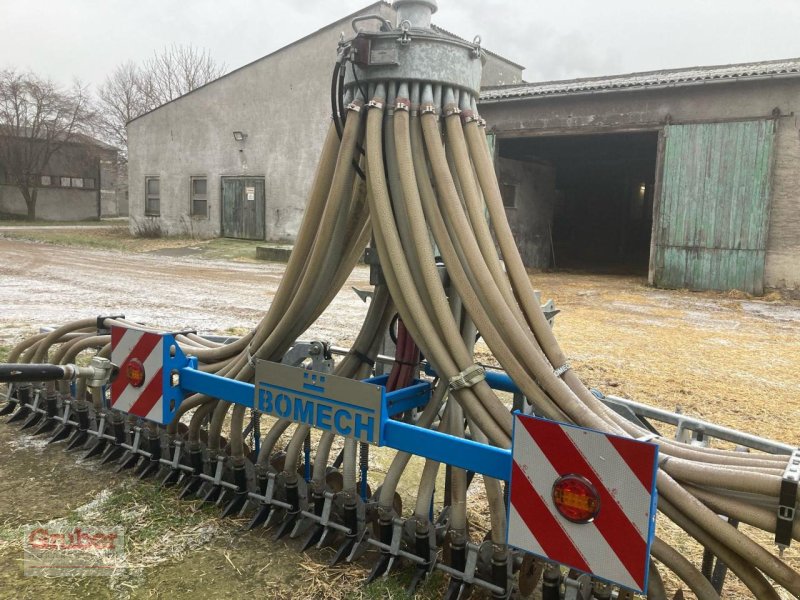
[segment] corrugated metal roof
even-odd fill
[[[517,84],[484,89],[481,94],[481,102],[487,102],[518,99],[518,98],[582,94],[651,88],[676,87],[724,81],[739,80],[763,77],[788,76],[800,76],[800,58],[716,66],[695,67],[588,78],[534,83]]]

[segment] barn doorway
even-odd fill
[[[221,182],[222,237],[252,240],[264,240],[266,236],[265,211],[265,181],[263,177],[222,177]]]
[[[658,149],[658,132],[650,132],[518,138],[500,140],[499,148],[500,172],[504,161],[529,164],[531,172],[550,173],[549,177],[538,177],[540,183],[549,188],[540,193],[538,214],[526,216],[512,228],[521,232],[532,227],[540,229],[547,223],[547,231],[537,235],[547,237],[549,255],[547,262],[549,267],[611,273],[647,274],[650,254],[654,190]],[[509,212],[509,220],[513,222],[517,216]]]

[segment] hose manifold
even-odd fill
[[[485,379],[485,371],[483,367],[477,364],[473,364],[448,380],[450,389],[454,391],[468,387],[472,387]]]

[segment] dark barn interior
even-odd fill
[[[525,164],[532,177],[551,189],[542,191],[547,200],[538,199],[534,201],[539,208],[535,213],[521,211],[517,214],[508,213],[516,234],[524,238],[528,226],[542,228],[541,223],[534,225],[530,220],[548,220],[549,229],[542,234],[550,239],[543,249],[550,255],[530,265],[601,272],[623,272],[646,274],[649,259],[658,140],[658,132],[584,135],[503,139],[499,145],[501,184],[508,164]],[[517,192],[516,207],[523,207],[527,199]],[[540,208],[545,204],[552,204],[550,210]]]

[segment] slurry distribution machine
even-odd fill
[[[799,535],[794,523],[800,459],[792,447],[588,390],[557,344],[511,236],[477,104],[484,55],[479,44],[441,35],[429,27],[436,0],[396,0],[397,24],[374,15],[353,20],[354,37],[341,40],[331,82],[332,119],[297,240],[280,285],[264,318],[248,335],[226,342],[189,332],[165,333],[116,316],[94,317],[45,331],[16,345],[0,375],[8,383],[3,413],[34,434],[50,434],[53,441],[180,489],[180,496],[217,503],[226,515],[249,515],[251,525],[302,539],[303,548],[333,546],[334,561],[371,560],[370,580],[400,569],[411,571],[410,592],[433,570],[447,576],[446,598],[463,598],[477,589],[493,597],[528,596],[540,587],[544,599],[667,598],[661,573],[669,571],[701,600],[718,598],[728,569],[760,600],[800,595],[800,575],[773,552],[736,528],[740,522],[770,533],[781,550]],[[368,312],[352,347],[340,351],[320,341],[298,341],[340,289],[365,249],[373,286]],[[706,548],[702,564],[696,566],[653,532],[658,511]],[[425,458],[414,506],[405,508],[396,486],[412,455]],[[467,518],[468,487],[485,487],[482,511],[492,524],[482,540]],[[383,480],[370,469],[370,447],[384,446],[397,451]],[[473,359],[478,331],[504,370],[485,369]],[[377,354],[388,330],[397,344],[394,358]],[[444,469],[444,509],[433,501],[438,473]],[[710,437],[740,445],[737,451],[708,446]],[[677,425],[677,437],[659,435],[656,423]],[[77,356],[93,352],[90,366],[75,366]]]

